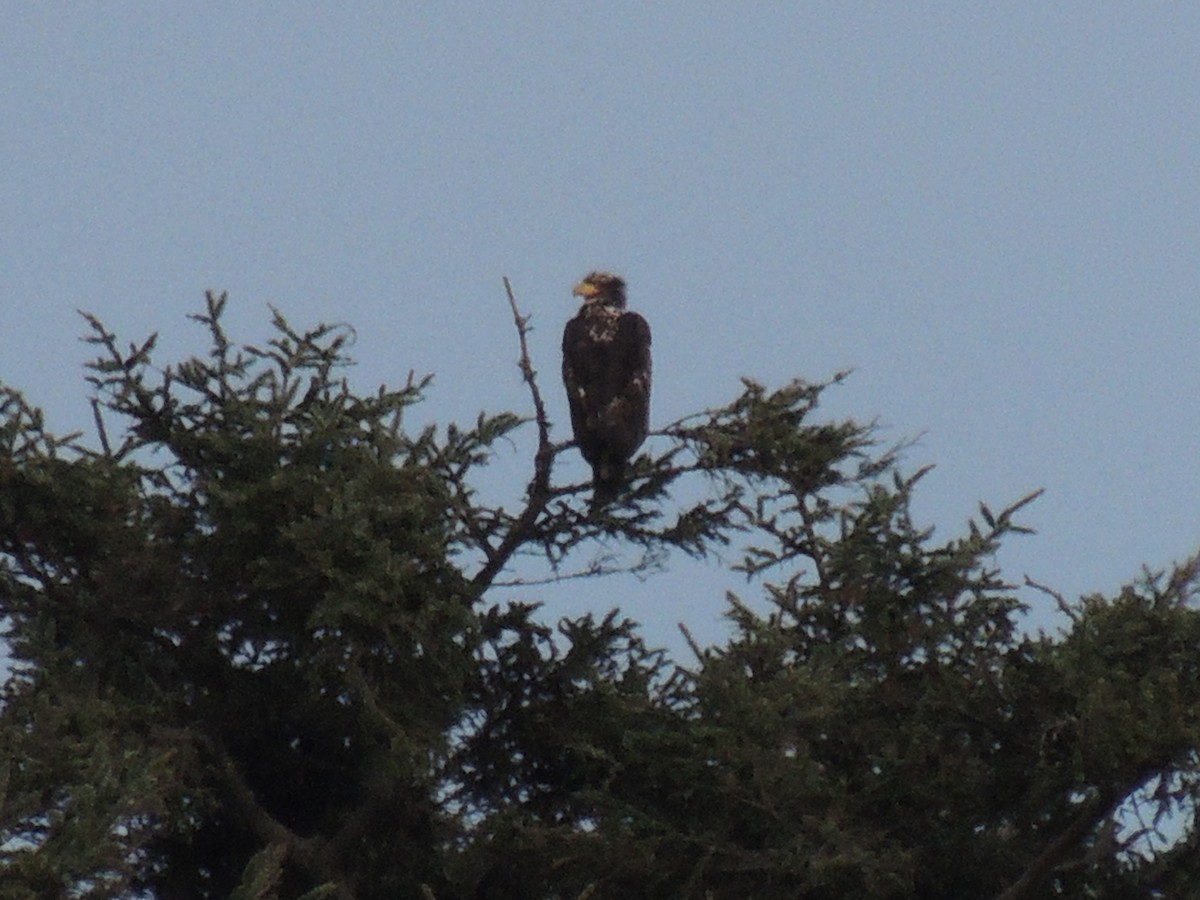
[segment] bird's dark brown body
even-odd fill
[[[574,436],[584,458],[593,468],[594,503],[611,501],[625,483],[627,463],[645,439],[648,430],[651,371],[651,335],[646,321],[638,314],[625,309],[624,281],[615,276],[593,271],[573,291],[585,300],[578,313],[567,323],[563,337],[563,379],[567,390]]]

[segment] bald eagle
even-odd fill
[[[567,391],[574,434],[580,451],[593,470],[593,505],[601,505],[613,499],[625,482],[627,463],[646,437],[648,429],[651,370],[651,333],[645,320],[637,313],[626,310],[625,283],[620,277],[602,272],[591,272],[573,289],[573,296],[583,297],[583,305],[565,327],[563,338],[563,378]]]

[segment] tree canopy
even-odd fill
[[[1173,897],[1200,881],[1194,810],[1200,742],[1200,557],[1141,575],[1114,595],[1068,599],[1042,587],[1064,616],[1062,633],[1032,635],[1020,626],[1024,607],[993,561],[1031,495],[998,512],[985,506],[949,540],[914,521],[909,504],[923,472],[907,474],[868,424],[819,420],[818,402],[831,383],[743,384],[734,399],[655,431],[625,494],[605,510],[591,510],[588,485],[556,481],[553,463],[571,444],[553,442],[516,303],[512,304],[532,413],[482,414],[471,426],[409,428],[405,415],[423,398],[427,379],[361,396],[348,386],[345,327],[293,328],[278,311],[266,345],[236,344],[220,324],[226,298],[212,294],[196,320],[208,331],[208,353],[160,367],[153,338],[128,346],[89,316],[96,434],[57,436],[15,387],[0,385],[0,611],[12,660],[0,711],[0,883],[5,897],[336,898]],[[546,578],[605,577],[613,564],[592,552],[599,542],[631,551],[632,566],[650,572],[671,554],[717,555],[746,576],[746,595],[725,598],[733,636],[680,661],[653,647],[616,608],[549,621],[531,583],[516,597],[497,583],[519,557],[539,558]],[[473,484],[501,441],[521,428],[537,432],[526,489],[507,506],[483,503]]]

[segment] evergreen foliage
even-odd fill
[[[635,464],[630,490],[603,512],[589,510],[587,485],[553,480],[557,455],[524,339],[526,323],[512,303],[535,415],[483,415],[470,427],[407,429],[404,414],[423,397],[424,379],[359,397],[344,380],[346,328],[295,331],[278,312],[266,346],[234,345],[220,325],[225,298],[211,295],[202,314],[209,354],[157,369],[153,339],[127,348],[90,317],[97,436],[55,436],[17,390],[0,386],[0,608],[13,661],[0,708],[0,892],[4,897],[509,898],[1175,897],[1200,881],[1194,809],[1200,741],[1200,557],[1141,577],[1114,597],[1054,598],[1068,623],[1060,636],[1028,635],[1019,628],[1023,608],[992,562],[1030,496],[943,541],[913,521],[909,505],[922,473],[907,477],[867,425],[813,421],[825,384],[792,383],[772,392],[748,380],[733,402],[668,425]],[[508,599],[496,580],[522,555],[540,557],[547,578],[604,577],[623,564],[592,553],[598,542],[632,552],[630,567],[650,574],[672,552],[734,560],[755,598],[727,597],[733,637],[678,661],[645,644],[636,624],[609,610],[548,623],[535,604]],[[515,508],[482,504],[471,484],[498,442],[522,427],[538,430],[532,476]],[[679,510],[670,495],[687,480],[694,504]]]

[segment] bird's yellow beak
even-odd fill
[[[590,282],[585,281],[579,283],[573,288],[572,295],[581,297],[585,299],[589,299],[596,296],[599,292],[598,287]]]

